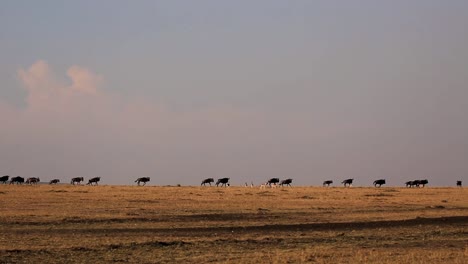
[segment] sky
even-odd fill
[[[67,183],[73,177],[102,177],[102,184],[130,185],[138,177],[151,177],[151,185],[197,185],[205,178],[230,177],[232,185],[259,184],[272,177],[293,178],[293,185],[321,185],[324,180],[334,180],[336,185],[344,179],[355,178],[355,186],[370,186],[374,180],[384,178],[389,186],[401,186],[407,180],[428,179],[431,186],[454,186],[457,180],[468,180],[468,0],[364,1],[298,1],[253,0],[227,1],[120,1],[116,0],[88,1],[43,1],[7,0],[0,3],[0,175],[39,177],[44,181],[57,178]]]

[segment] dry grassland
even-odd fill
[[[0,263],[108,263],[112,262],[151,263],[339,263],[468,263],[468,188],[344,188],[300,187],[269,189],[234,187],[225,188],[209,187],[169,187],[41,185],[37,186],[22,186],[0,185]]]

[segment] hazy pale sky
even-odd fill
[[[318,185],[328,178],[338,182],[346,178],[355,178],[355,186],[369,186],[375,179],[386,178],[388,185],[401,185],[407,180],[428,179],[431,185],[455,185],[456,180],[468,180],[468,0],[439,1],[424,0],[404,1],[251,1],[28,1],[0,1],[0,175],[39,176],[43,181],[58,178],[65,182],[76,176],[90,177],[101,176],[103,184],[132,184],[137,177],[149,176],[153,185],[179,184],[196,186],[206,177],[230,177],[234,186],[253,181],[258,184],[271,177],[294,178],[294,185]]]

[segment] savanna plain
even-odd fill
[[[285,187],[281,188],[217,187],[107,186],[38,185],[34,186],[0,185],[0,263],[220,263],[468,263],[468,189],[462,188],[351,187]]]

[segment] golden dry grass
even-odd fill
[[[235,187],[224,188],[210,187],[169,187],[41,185],[37,186],[20,186],[0,185],[0,263],[98,263],[121,262],[148,263],[206,263],[401,263],[467,263],[468,253],[468,190],[461,188],[341,188],[301,187],[270,189]]]

